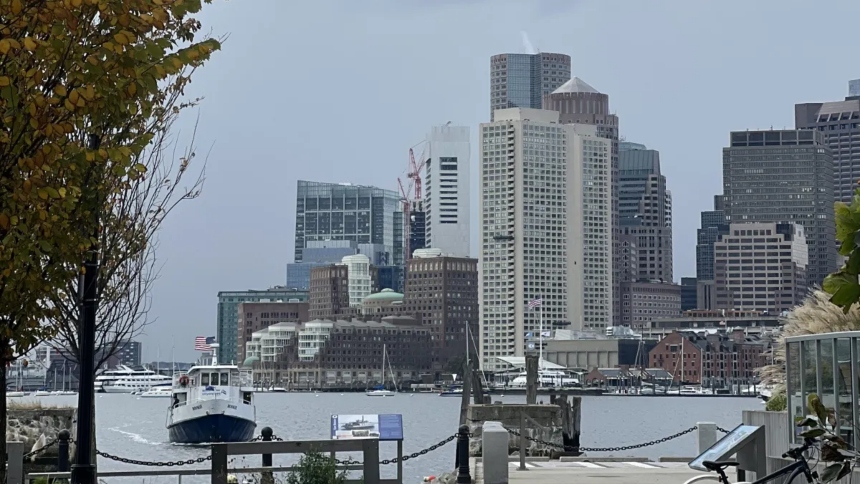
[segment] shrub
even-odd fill
[[[287,475],[286,484],[343,484],[347,478],[347,471],[337,469],[337,462],[329,456],[316,452],[309,452],[301,457],[300,461],[291,472]]]
[[[782,412],[787,410],[787,398],[784,387],[779,391],[775,391],[772,395],[768,400],[766,404],[766,411]]]

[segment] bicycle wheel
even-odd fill
[[[709,474],[705,474],[699,475],[688,480],[683,484],[693,484],[710,482],[719,483],[721,482],[717,475]]]

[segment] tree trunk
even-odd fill
[[[0,440],[0,483],[6,483],[6,454],[7,450],[6,445],[7,411],[6,387],[7,383],[7,368],[4,361],[0,360],[0,364],[2,364],[2,368],[0,368],[0,393],[2,393],[2,397],[0,403],[0,420],[3,424],[4,434],[2,440]]]

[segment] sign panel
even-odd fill
[[[383,414],[379,415],[331,415],[331,438],[336,440],[351,439],[374,438],[384,441],[392,441],[403,440],[402,414]]]
[[[759,426],[745,425],[740,425],[714,444],[688,464],[690,468],[706,472],[710,472],[701,464],[705,461],[717,461],[724,460],[737,452],[738,448],[745,444],[750,436],[759,428]]]

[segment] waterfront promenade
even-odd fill
[[[690,469],[684,462],[657,462],[628,459],[605,461],[598,459],[591,461],[551,461],[545,460],[527,460],[527,471],[518,471],[519,461],[509,461],[509,484],[566,484],[574,482],[578,484],[600,483],[605,484],[641,484],[645,482],[652,484],[680,484],[701,473]],[[481,460],[472,458],[470,463],[475,484],[484,484]]]

